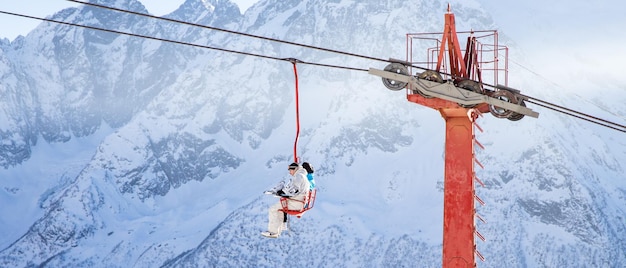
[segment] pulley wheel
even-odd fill
[[[422,79],[434,82],[442,83],[443,79],[441,75],[437,72],[433,70],[427,70],[418,75],[418,79]],[[414,88],[413,92],[422,96],[426,98],[433,98],[433,96],[430,96],[425,94],[419,90]]]
[[[499,90],[494,92],[491,96],[491,97],[507,102],[515,104],[517,103],[517,99],[513,93],[507,90]],[[510,110],[505,109],[494,105],[489,105],[489,108],[490,112],[494,117],[499,118],[506,118],[510,116],[513,112]]]
[[[407,83],[385,78],[382,78],[382,82],[387,88],[391,90],[396,91],[400,90],[406,87]],[[403,65],[399,63],[391,63],[384,68],[384,71],[396,73],[397,74],[408,75],[408,71],[406,67]]]
[[[437,72],[433,70],[427,70],[418,75],[419,80],[420,79],[424,79],[430,81],[441,83],[443,82],[442,76]]]
[[[481,85],[477,82],[472,80],[462,80],[456,85],[457,87],[462,88],[466,90],[481,94],[483,94],[483,89]],[[472,108],[476,106],[478,105],[476,104],[472,104],[468,105],[462,104],[459,103],[459,106],[466,108]]]
[[[512,121],[517,121],[521,120],[524,116],[523,114],[515,113],[517,112],[512,112],[510,116],[509,116],[506,118]],[[521,98],[518,104],[519,105],[525,107],[526,107],[525,103]]]

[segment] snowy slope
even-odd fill
[[[444,123],[438,112],[407,102],[404,93],[386,90],[379,79],[366,73],[298,64],[302,127],[298,154],[315,165],[320,196],[313,211],[292,222],[292,231],[272,241],[258,235],[267,226],[266,208],[277,200],[260,193],[287,175],[285,166],[292,161],[295,126],[292,63],[223,53],[42,23],[29,37],[2,46],[0,73],[6,93],[18,101],[1,103],[9,123],[2,125],[2,137],[13,137],[10,149],[29,152],[20,158],[3,154],[5,166],[0,198],[15,208],[1,211],[4,239],[0,241],[0,266],[193,267],[265,267],[283,265],[326,267],[441,267]],[[535,107],[541,114],[539,119],[527,118],[515,123],[486,115],[479,123],[487,131],[476,136],[487,148],[476,155],[486,168],[476,173],[487,185],[476,192],[487,204],[477,211],[488,223],[476,225],[487,241],[477,240],[477,247],[488,259],[478,267],[619,267],[626,263],[624,215],[626,146],[622,133]],[[404,58],[404,33],[440,31],[447,2],[434,1],[367,3],[345,0],[260,1],[242,16],[232,2],[189,0],[169,17],[381,58]],[[276,57],[363,68],[384,68],[383,63],[112,13],[87,7],[58,12],[55,17]],[[603,95],[559,89],[517,66],[511,66],[512,84],[526,94],[617,121],[624,120],[626,89],[622,84],[602,85]],[[491,29],[494,23],[476,2],[453,3],[458,29]],[[67,159],[49,172],[29,172],[31,168],[56,158]],[[133,0],[119,0],[114,5],[140,11],[144,7]],[[75,148],[70,158],[62,154],[59,145]],[[28,216],[15,220],[13,212],[22,209]],[[589,87],[599,88],[598,80],[587,80]],[[16,90],[22,83],[28,85],[25,93]],[[23,124],[34,113],[35,122]]]

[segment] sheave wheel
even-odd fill
[[[435,71],[431,70],[427,70],[418,75],[418,79],[422,79],[435,82],[442,83],[443,81],[441,74]],[[426,98],[432,98],[434,97],[425,94],[419,90],[414,88],[413,92],[422,96]]]
[[[407,83],[385,78],[382,78],[382,82],[387,88],[391,90],[396,91],[400,90],[406,87]],[[399,63],[391,63],[384,68],[384,71],[396,73],[397,74],[408,75],[408,71],[406,67],[403,65]]]
[[[457,87],[462,88],[466,90],[481,94],[483,94],[483,90],[481,86],[478,82],[471,80],[461,80],[457,85]],[[468,105],[460,104],[459,102],[459,106],[466,108],[472,108],[476,106],[477,104]]]
[[[498,90],[491,95],[491,97],[507,102],[516,104],[517,100],[514,94],[511,92],[507,90]],[[489,105],[489,108],[490,112],[494,117],[499,118],[506,118],[510,116],[513,112],[509,110],[493,105]]]
[[[506,118],[512,121],[517,121],[521,120],[524,116],[523,114],[515,113],[517,112],[512,112],[510,116],[509,116]],[[524,101],[520,99],[519,103],[517,103],[521,106],[526,107],[525,103]]]

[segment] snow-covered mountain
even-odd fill
[[[291,231],[269,241],[258,234],[267,226],[267,207],[278,200],[261,193],[287,175],[286,166],[292,161],[295,132],[294,75],[291,63],[42,22],[31,34],[12,41],[0,40],[0,134],[2,138],[0,181],[0,267],[156,267],[265,267],[286,265],[324,267],[440,267],[442,244],[444,123],[438,112],[407,102],[405,93],[388,91],[378,78],[363,72],[299,64],[301,134],[298,151],[303,160],[315,164],[319,193],[315,207],[301,219],[293,219]],[[477,194],[487,203],[477,211],[487,223],[478,222],[477,228],[488,240],[477,240],[477,248],[488,259],[478,267],[623,267],[626,263],[626,166],[625,134],[534,106],[541,114],[539,119],[525,118],[517,123],[486,116],[478,122],[486,132],[476,136],[487,149],[476,154],[485,168],[476,172],[486,186],[477,188]],[[440,32],[448,1],[262,0],[243,14],[229,0],[187,0],[170,18],[381,58],[404,58],[406,32]],[[88,7],[66,9],[53,15],[54,19],[274,57],[361,68],[384,68],[384,63]],[[511,85],[526,94],[619,122],[626,118],[626,85],[604,83],[595,78],[577,82],[591,89],[582,92],[560,87],[515,65],[511,67]],[[458,29],[492,29],[494,23],[477,1],[453,3]],[[90,1],[141,12],[147,12],[138,0]]]

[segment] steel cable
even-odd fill
[[[393,61],[368,56],[314,46],[276,39],[229,30],[186,22],[167,18],[159,17],[143,13],[125,10],[92,3],[88,3],[75,0],[66,0],[68,1],[130,14],[192,26],[255,38],[318,50],[350,56],[385,62],[391,62]],[[215,47],[168,39],[119,31],[92,26],[66,22],[10,12],[0,11],[0,13],[15,16],[72,26],[130,36],[171,43],[196,47],[243,55],[283,61],[292,61],[296,59],[276,57]],[[529,102],[551,110],[575,117],[590,122],[622,132],[626,132],[626,126],[596,117],[529,96],[520,94],[523,97],[527,98]],[[323,67],[343,69],[368,72],[367,69],[302,61],[298,59],[298,63]],[[417,66],[412,67],[425,70],[427,69]],[[496,86],[484,83],[483,84],[496,88]]]

